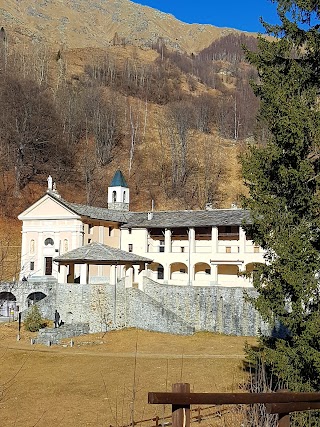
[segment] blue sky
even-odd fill
[[[269,0],[196,0],[192,1],[184,0],[132,0],[136,3],[152,7],[167,13],[171,13],[178,19],[184,22],[191,23],[196,23],[211,24],[218,27],[236,28],[244,31],[257,32],[264,32],[262,25],[260,23],[259,18],[261,17],[267,22],[272,24],[277,23],[276,5]]]

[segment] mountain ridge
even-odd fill
[[[106,47],[116,44],[128,44],[150,48],[161,38],[167,46],[175,50],[196,53],[208,46],[215,40],[231,33],[245,33],[242,31],[229,28],[221,28],[206,24],[190,24],[182,22],[173,16],[147,6],[140,5],[129,0],[98,0],[91,2],[84,0],[38,0],[19,1],[7,0],[6,4],[0,10],[0,24],[16,43],[32,42],[33,44],[46,43],[58,48],[63,46],[67,48]]]

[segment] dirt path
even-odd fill
[[[9,347],[0,347],[4,351],[8,350],[12,350],[26,352],[48,353],[72,356],[86,356],[103,357],[126,358],[130,358],[161,359],[243,359],[244,355],[242,354],[190,354],[154,353],[126,352],[84,351],[72,351],[73,347],[68,350],[64,348],[58,348],[52,347],[48,348],[30,347]]]

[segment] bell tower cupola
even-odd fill
[[[117,170],[108,189],[108,209],[116,210],[129,211],[129,189],[125,179],[121,171]]]

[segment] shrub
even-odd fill
[[[33,305],[30,309],[24,321],[24,323],[25,329],[31,332],[35,332],[39,330],[41,328],[45,326],[45,323],[41,315],[41,313],[37,305]]]

